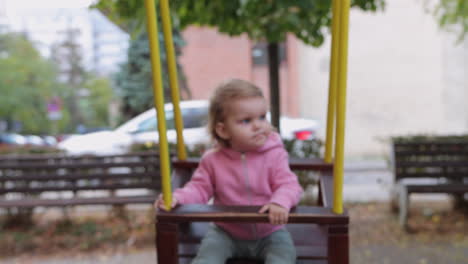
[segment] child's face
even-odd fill
[[[271,124],[266,120],[267,106],[265,99],[261,97],[253,97],[251,98],[239,99],[229,103],[227,114],[224,121],[217,124],[216,131],[219,136],[229,141],[232,148],[235,150],[243,152],[253,150],[261,146],[266,142],[268,135],[271,131]]]

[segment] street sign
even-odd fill
[[[61,109],[61,99],[57,96],[52,97],[47,104],[47,110],[48,118],[51,120],[60,120],[62,116]]]

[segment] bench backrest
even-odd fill
[[[159,157],[157,153],[153,152],[140,152],[120,155],[96,156],[72,156],[56,155],[4,157],[0,158],[0,194],[11,193],[25,193],[32,194],[50,191],[56,192],[61,191],[100,190],[135,189],[160,189],[160,180]]]
[[[437,178],[452,181],[461,181],[468,176],[468,141],[463,141],[459,140],[455,141],[445,141],[430,140],[432,141],[408,142],[393,142],[393,168],[396,181],[406,178]]]

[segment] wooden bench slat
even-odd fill
[[[7,176],[0,176],[0,182],[13,181],[39,181],[37,182],[46,181],[52,181],[56,180],[59,181],[82,180],[100,179],[104,180],[111,179],[132,179],[147,178],[151,177],[155,178],[159,180],[159,171],[151,171],[147,172],[142,172],[120,173],[72,173],[63,175],[57,174],[33,174],[29,175]]]
[[[156,197],[155,195],[145,195],[143,196],[126,196],[104,197],[82,198],[58,199],[45,199],[27,198],[19,200],[0,200],[0,208],[11,208],[20,207],[24,208],[45,207],[55,207],[59,206],[62,207],[66,206],[83,205],[97,205],[95,204],[104,205],[115,205],[126,204],[133,203],[131,204],[145,203],[143,204],[153,203]]]
[[[463,157],[468,155],[468,149],[458,150],[455,149],[451,150],[444,150],[432,149],[430,150],[403,150],[397,151],[398,156],[401,158],[405,158],[413,156],[430,157],[442,157],[445,155],[454,155],[455,157],[460,156],[458,157]]]
[[[160,188],[160,183],[157,181],[146,183],[130,183],[126,184],[120,183],[100,183],[94,186],[93,185],[77,186],[59,186],[37,187],[20,187],[4,188],[0,188],[0,194],[3,193],[39,193],[49,191],[72,191],[95,190],[108,190],[127,189],[156,188]]]
[[[50,169],[48,170],[63,169],[81,169],[79,170],[98,168],[109,168],[130,167],[128,168],[135,167],[155,167],[159,168],[159,164],[157,163],[152,164],[145,161],[124,161],[122,162],[109,162],[105,163],[99,162],[86,163],[54,164],[43,164],[45,163],[37,164],[29,164],[31,163],[23,164],[0,164],[0,170],[45,170]]]
[[[396,162],[397,169],[398,168],[406,169],[411,167],[418,168],[430,168],[441,167],[439,168],[448,167],[463,167],[468,168],[468,164],[467,162],[468,160],[452,161],[453,160],[437,161],[430,160],[428,161],[400,161]]]
[[[405,186],[410,194],[410,192],[425,193],[468,193],[468,185],[458,184],[454,184],[432,185],[431,184],[425,185],[420,185],[406,184]]]
[[[33,161],[56,160],[87,160],[91,159],[100,160],[117,158],[140,157],[154,157],[159,159],[159,153],[155,151],[139,151],[135,152],[109,155],[102,156],[100,155],[75,155],[53,154],[20,154],[4,155],[0,156],[0,162],[16,161]],[[174,153],[170,153],[171,156],[174,156]]]
[[[431,173],[424,171],[416,171],[414,172],[396,172],[395,174],[395,178],[396,180],[408,178],[424,178],[445,179],[459,179],[468,178],[468,173],[453,172],[447,171],[449,172],[431,172]]]
[[[416,147],[420,148],[423,147],[427,148],[434,147],[438,147],[443,146],[441,147],[452,146],[457,146],[461,147],[466,148],[466,143],[467,139],[463,140],[454,139],[454,141],[443,140],[439,140],[436,138],[433,139],[424,141],[416,141],[418,140],[403,142],[394,142],[394,143],[395,148],[401,148]]]

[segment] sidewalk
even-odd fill
[[[393,173],[384,160],[367,160],[363,161],[354,161],[345,163],[344,170],[344,177],[343,200],[346,202],[389,202],[391,199],[392,191],[394,183],[393,180]],[[445,194],[412,194],[411,199],[415,201],[447,201],[450,197]]]
[[[153,264],[156,263],[156,254],[155,249],[151,248],[132,252],[104,253],[99,253],[85,254],[78,256],[52,256],[48,257],[44,256],[38,257],[33,257],[29,256],[13,258],[0,261],[3,264],[93,264],[97,263],[116,264],[144,264],[149,263]]]
[[[393,175],[384,160],[367,160],[365,161],[360,161],[346,162],[344,166],[344,175],[343,198],[344,202],[359,202],[382,201],[389,201],[391,197],[390,196],[393,180]]]

